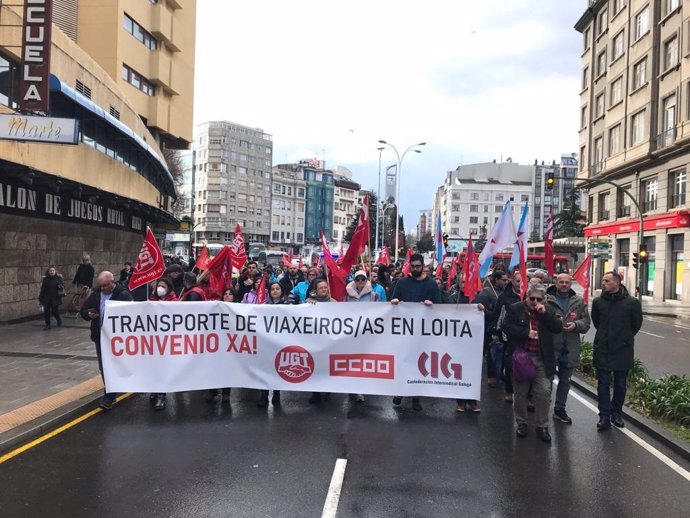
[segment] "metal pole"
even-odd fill
[[[379,248],[379,212],[379,208],[382,204],[381,203],[380,195],[381,189],[381,166],[382,152],[384,149],[384,147],[378,147],[379,155],[378,178],[376,216],[375,246],[375,253]]]

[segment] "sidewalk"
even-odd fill
[[[89,338],[89,323],[83,320],[63,316],[63,325],[43,332],[43,319],[0,327],[0,401],[0,453],[69,419],[74,414],[95,403],[102,393],[102,382],[100,377],[94,345]]]

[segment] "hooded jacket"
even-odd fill
[[[593,360],[595,368],[611,371],[632,369],[634,359],[634,337],[640,330],[643,319],[641,305],[637,299],[630,296],[626,288],[622,285],[617,293],[602,292],[601,296],[594,299],[592,307],[591,318],[597,331],[594,339]]]
[[[588,309],[582,297],[576,294],[574,290],[569,289],[568,309],[565,315],[557,299],[557,289],[556,285],[552,285],[547,290],[546,307],[552,309],[557,318],[561,319],[564,325],[568,323],[575,323],[575,329],[570,332],[563,331],[554,336],[554,353],[557,360],[560,356],[562,347],[567,347],[568,353],[568,368],[577,367],[580,363],[581,335],[585,334],[590,329],[591,323]]]
[[[360,292],[357,291],[354,280],[346,285],[346,291],[347,295],[345,301],[348,302],[375,302],[379,301],[379,295],[373,291],[371,283],[368,279],[366,283]]]

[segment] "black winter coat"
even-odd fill
[[[89,309],[93,309],[97,312],[100,312],[100,303],[101,289],[98,287],[92,290],[83,304],[80,311],[80,314],[84,320],[90,321],[90,339],[98,344],[100,341],[100,318],[90,319],[88,315]],[[120,285],[115,284],[110,300],[117,301],[132,301],[133,299],[129,291]]]
[[[41,305],[49,307],[56,307],[60,305],[62,301],[62,296],[59,295],[59,287],[62,286],[64,290],[63,277],[58,274],[54,276],[44,276],[42,282],[39,294],[39,301]]]
[[[591,319],[597,331],[594,339],[593,356],[593,363],[596,368],[612,371],[621,370],[628,370],[633,367],[634,355],[634,337],[641,328],[643,319],[640,301],[629,295],[624,286],[620,286],[619,292],[615,293],[602,292],[602,295],[593,301],[591,313]]]
[[[95,273],[94,267],[90,264],[83,263],[78,266],[73,282],[74,285],[85,285],[91,288],[93,284],[93,281]]]
[[[554,348],[553,335],[562,332],[562,322],[557,319],[553,311],[548,308],[544,314],[537,314],[540,355],[544,364],[546,377],[550,378],[556,373],[556,362],[554,354]],[[502,329],[508,339],[508,345],[513,351],[516,346],[523,346],[529,337],[530,318],[526,302],[518,302],[508,307]]]

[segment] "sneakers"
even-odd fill
[[[538,438],[544,442],[549,443],[552,441],[548,428],[544,427],[539,427],[536,429]]]
[[[599,431],[603,431],[609,429],[611,426],[611,421],[609,417],[610,416],[602,415],[599,420],[596,426],[597,430]]]
[[[162,410],[165,408],[166,404],[166,395],[164,394],[157,394],[155,400],[154,405],[154,409],[158,411]]]
[[[511,404],[513,403],[513,394],[506,394],[504,397],[504,402]]]
[[[464,402],[460,402],[462,403],[458,403],[456,410],[456,411],[460,413],[464,413],[466,408],[466,403]]]
[[[611,423],[615,426],[619,428],[623,428],[625,426],[621,415],[619,414],[613,414],[610,418]]]
[[[554,411],[554,417],[561,421],[562,422],[568,424],[572,424],[572,419],[569,417],[564,408],[555,408]]]
[[[393,405],[399,406],[402,402],[402,397],[398,396],[395,396],[393,399]]]
[[[480,407],[477,401],[474,401],[470,402],[470,410],[474,413],[480,413],[481,411]]]
[[[518,437],[523,438],[527,437],[528,433],[528,430],[527,423],[521,423],[517,425],[516,434]]]

